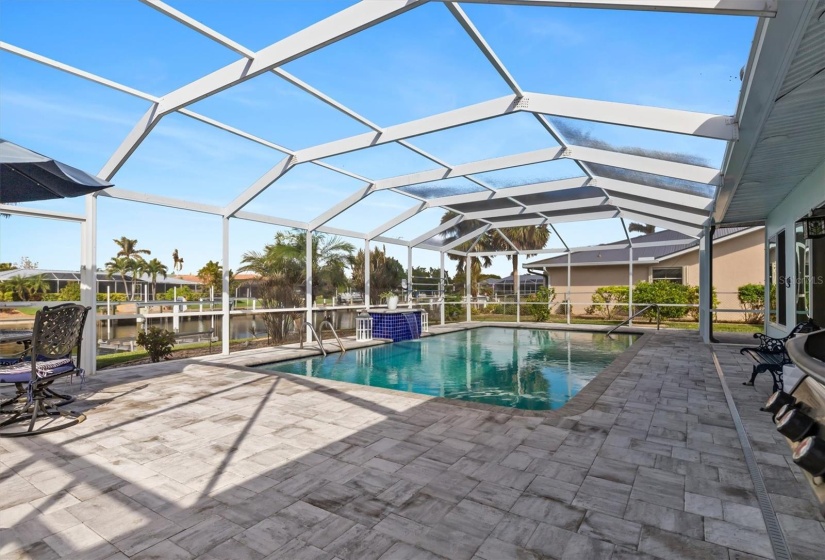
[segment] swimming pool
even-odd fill
[[[637,339],[638,335],[616,334],[609,338],[602,333],[559,331],[498,327],[482,327],[473,329],[333,354],[259,366],[264,369],[449,398],[523,409],[548,410],[561,407]]]

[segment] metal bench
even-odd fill
[[[787,352],[785,345],[788,340],[800,333],[806,333],[820,330],[817,324],[810,318],[795,326],[788,336],[781,338],[770,337],[761,333],[755,333],[754,338],[759,339],[760,343],[759,347],[748,347],[740,349],[740,354],[748,356],[755,361],[750,379],[742,384],[753,386],[756,376],[760,373],[767,371],[771,373],[773,380],[773,391],[782,390],[784,386],[783,379],[783,367],[793,363]]]

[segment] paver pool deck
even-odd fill
[[[252,351],[105,371],[86,381],[76,407],[86,409],[87,421],[64,431],[31,438],[0,440],[0,558],[156,559],[408,559],[605,558],[722,559],[773,558],[773,550],[710,350],[717,355],[745,425],[776,514],[794,558],[824,558],[825,525],[800,470],[790,462],[790,451],[766,414],[758,411],[771,390],[768,376],[759,377],[756,388],[742,386],[751,366],[731,345],[704,346],[695,333],[661,331],[645,335],[564,409],[547,414],[522,414],[491,407],[472,407],[410,394],[252,369],[246,365],[276,359],[286,350]]]

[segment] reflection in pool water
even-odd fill
[[[615,358],[632,344],[637,335],[615,334],[608,338],[602,333],[578,332],[492,327],[474,329],[328,355],[260,366],[264,369],[443,397],[524,409],[543,410],[559,408],[577,393]]]

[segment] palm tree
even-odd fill
[[[287,308],[298,307],[304,302],[302,286],[306,284],[306,233],[300,230],[293,230],[287,233],[281,232],[276,234],[274,242],[265,246],[262,252],[253,251],[245,253],[242,257],[242,266],[238,272],[252,272],[259,276],[259,284],[262,295],[262,303],[267,308],[285,307]],[[317,234],[311,238],[313,268],[312,283],[313,295],[321,286],[324,278],[335,278],[343,274],[344,267],[348,264],[355,247],[337,237]],[[287,335],[293,322],[300,331],[301,313],[288,314],[266,313],[264,317],[269,336],[277,341],[283,340]]]
[[[507,228],[502,228],[500,232],[488,230],[475,241],[471,240],[456,247],[460,251],[466,251],[471,248],[480,252],[493,251],[505,251],[512,250],[514,245],[518,250],[542,249],[546,244],[550,235],[548,225],[526,226]],[[448,243],[479,229],[484,223],[474,220],[463,220],[443,233],[442,237]],[[488,256],[484,256],[480,260],[476,257],[471,258],[471,291],[473,296],[477,296],[477,279],[481,273],[481,269],[489,267],[492,263],[492,259]],[[513,266],[513,285],[515,291],[518,281],[518,255],[507,255]],[[447,255],[453,260],[457,260],[457,274],[463,272],[465,259],[460,256]],[[444,223],[456,217],[456,213],[447,210],[440,222]],[[506,236],[506,241],[502,235]]]
[[[151,250],[141,249],[137,249],[137,239],[130,239],[124,236],[119,239],[112,240],[121,248],[115,256],[130,258],[143,258],[139,255],[147,254],[145,255],[151,254]]]
[[[144,273],[149,275],[151,279],[152,293],[152,300],[156,299],[156,292],[157,276],[162,275],[164,279],[167,277],[168,269],[169,268],[156,258],[154,258],[149,261],[143,263],[141,270]]]
[[[645,235],[651,234],[655,232],[655,227],[654,225],[631,222],[628,227],[628,232],[639,232]]]
[[[10,278],[3,283],[3,290],[5,291],[12,292],[18,298],[18,301],[22,301],[26,299],[28,291],[27,290],[28,286],[27,279],[21,275],[17,275]]]
[[[29,300],[36,300],[39,294],[44,294],[50,291],[50,287],[42,274],[31,276],[26,279],[26,291]]]
[[[484,224],[476,220],[463,220],[440,234],[445,244],[452,242],[481,228]],[[472,247],[479,251],[492,251],[499,248],[498,240],[488,230],[477,239],[474,245],[474,240],[467,241],[455,248],[460,251],[466,251]],[[478,296],[478,281],[482,268],[486,268],[492,265],[492,258],[488,256],[471,258],[471,295]],[[456,273],[462,275],[465,271],[465,257],[454,255],[447,253],[448,258],[457,262]],[[458,216],[458,214],[448,210],[442,217],[441,222],[442,224]]]
[[[544,248],[548,241],[550,234],[548,226],[544,225],[537,226],[524,226],[508,228],[502,228],[500,231],[501,235],[497,235],[499,250],[511,250],[514,246],[520,251],[528,251],[532,249],[536,250]],[[519,280],[518,264],[519,264],[518,254],[508,255],[512,263],[513,269],[513,287],[516,291]],[[506,240],[501,236],[505,236]]]
[[[181,271],[183,266],[184,261],[182,257],[179,256],[178,248],[175,248],[172,255],[173,261],[173,270],[177,271]]]
[[[124,285],[124,289],[128,299],[128,289],[125,276],[126,273],[129,269],[130,263],[128,258],[124,257],[114,257],[104,265],[107,273],[107,277],[111,279],[115,274],[119,274]],[[115,290],[117,293],[117,280],[115,280]]]
[[[370,300],[375,303],[379,301],[381,293],[394,290],[400,286],[405,274],[404,268],[398,260],[386,254],[386,245],[380,249],[376,247],[370,254]],[[365,290],[365,280],[364,276],[365,264],[364,250],[359,250],[357,254],[352,260],[351,264],[353,285],[359,288],[363,294]]]
[[[134,298],[137,278],[139,275],[142,264],[144,261],[142,255],[152,254],[150,250],[142,249],[137,249],[137,239],[131,239],[123,236],[119,239],[112,240],[121,248],[115,257],[123,257],[130,260],[127,270],[132,273],[132,298]]]

